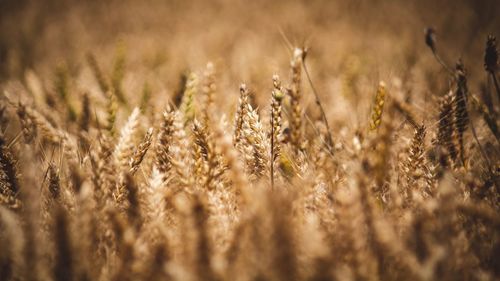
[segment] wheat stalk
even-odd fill
[[[296,153],[303,149],[302,128],[302,110],[300,105],[301,95],[301,71],[303,62],[302,59],[303,56],[301,48],[295,48],[292,59],[290,63],[292,76],[291,87],[290,89],[286,91],[290,98],[291,113],[290,120],[290,141],[294,148]]]
[[[273,77],[273,86],[271,108],[271,136],[270,159],[270,169],[271,187],[274,188],[274,167],[275,163],[279,156],[280,152],[280,148],[279,139],[281,127],[281,103],[284,96],[280,81],[279,76],[275,75]]]
[[[382,118],[384,107],[386,95],[386,88],[385,83],[381,81],[378,86],[372,111],[370,122],[370,130],[375,130],[380,126]]]

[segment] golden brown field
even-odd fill
[[[214,1],[148,0],[142,1],[0,0],[0,267],[0,280],[114,280],[316,280],[500,280],[500,148],[499,144],[500,66],[496,36],[500,35],[500,5],[493,0],[423,1],[298,1]]]

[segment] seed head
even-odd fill
[[[425,29],[425,42],[428,47],[430,47],[433,52],[435,52],[436,48],[435,44],[436,42],[436,37],[434,28],[430,27],[429,27]]]
[[[484,66],[487,72],[494,72],[497,70],[498,66],[498,52],[497,48],[496,39],[493,35],[489,35],[487,39],[484,58]]]

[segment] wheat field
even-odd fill
[[[500,99],[498,46],[500,5],[494,1],[310,1],[186,1],[174,0],[120,1],[25,0],[0,2],[0,259],[0,280],[89,280],[256,280],[500,280],[500,154],[498,122]]]

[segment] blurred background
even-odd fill
[[[32,69],[42,77],[50,77],[55,66],[63,61],[75,77],[86,65],[85,54],[92,52],[105,72],[110,69],[117,50],[125,51],[127,73],[140,73],[140,78],[127,74],[128,85],[142,85],[146,79],[154,90],[161,88],[169,89],[178,86],[179,74],[187,69],[203,69],[208,61],[214,62],[218,70],[221,88],[236,89],[239,82],[246,81],[257,90],[269,89],[272,73],[277,73],[288,76],[290,52],[289,43],[296,46],[308,45],[311,49],[308,59],[313,76],[322,90],[330,90],[333,77],[352,71],[374,85],[381,79],[398,76],[406,83],[418,84],[418,76],[430,76],[443,71],[433,60],[432,55],[424,43],[424,29],[429,25],[437,30],[438,50],[445,61],[452,65],[461,56],[472,77],[484,77],[482,55],[487,34],[500,35],[500,5],[497,0],[472,0],[438,1],[430,0],[408,1],[355,0],[347,1],[268,1],[218,0],[214,1],[154,0],[135,1],[131,0],[80,1],[62,0],[0,0],[0,81],[15,78],[23,79],[27,69]],[[413,73],[424,64],[429,73]],[[443,91],[438,84],[434,90]]]

